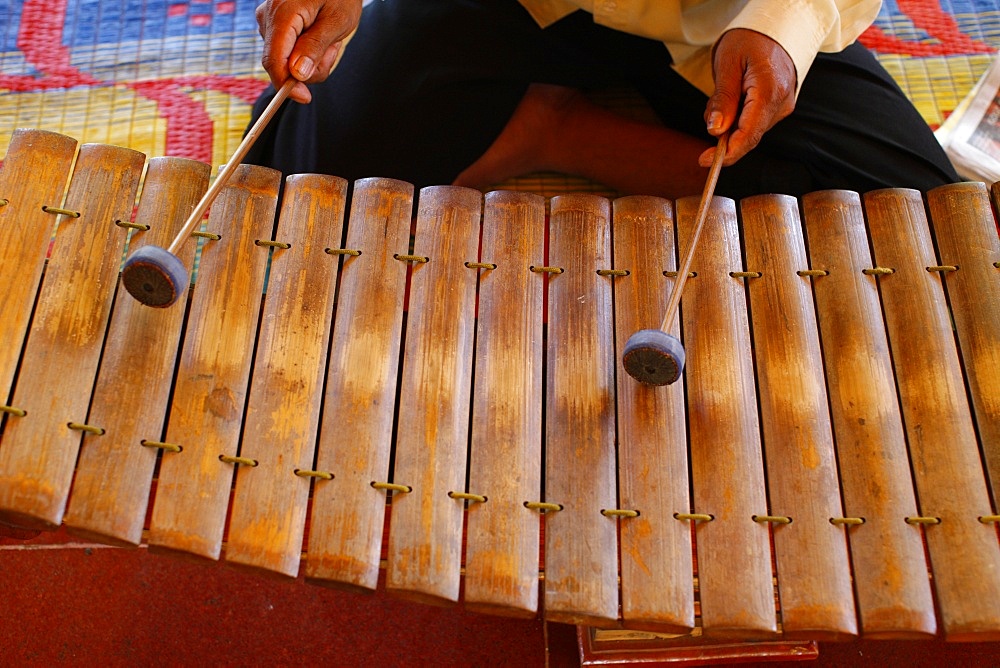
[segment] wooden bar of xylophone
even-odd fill
[[[269,168],[240,166],[181,259],[199,266],[187,303],[163,310],[140,306],[116,284],[124,249],[172,239],[210,180],[208,165],[97,145],[42,131],[16,131],[0,172],[0,387],[6,399],[0,441],[0,519],[19,527],[67,530],[116,545],[138,545],[338,587],[387,590],[413,599],[567,622],[747,639],[876,637],[993,640],[1000,638],[1000,552],[995,501],[1000,476],[1000,243],[988,188],[975,182],[930,191],[817,192],[798,200],[778,195],[714,201],[674,328],[689,354],[683,383],[660,387],[639,385],[619,369],[620,349],[632,331],[658,324],[696,213],[697,198],[558,196],[434,187],[419,192],[401,181],[295,174],[284,181]]]

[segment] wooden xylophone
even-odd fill
[[[384,589],[415,599],[575,623],[748,638],[928,637],[939,633],[952,640],[1000,639],[1000,548],[993,495],[1000,487],[1000,243],[986,185],[967,182],[930,191],[814,192],[801,200],[771,194],[737,202],[716,197],[684,294],[679,326],[689,358],[682,384],[644,387],[619,370],[620,347],[633,331],[658,325],[698,198],[559,196],[432,187],[418,193],[401,181],[296,175],[243,165],[212,207],[204,231],[182,251],[197,275],[187,302],[163,310],[141,306],[116,285],[125,247],[169,242],[208,185],[209,166],[102,145],[82,145],[60,134],[16,131],[0,172],[0,387],[6,398],[0,443],[0,520],[20,527],[67,530],[100,541],[188,554],[318,583],[367,590]]]

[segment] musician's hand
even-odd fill
[[[326,79],[337,59],[345,39],[352,34],[360,19],[362,0],[266,0],[255,9],[260,33],[264,40],[262,63],[275,87],[280,87],[290,75],[302,82],[295,86],[290,95],[292,99],[305,103],[311,101],[311,94],[304,83],[316,83]]]
[[[731,165],[741,158],[759,143],[765,132],[791,113],[795,105],[796,75],[795,66],[787,53],[779,44],[763,34],[745,29],[733,29],[722,35],[715,48],[713,63],[716,88],[706,107],[705,120],[710,134],[718,136],[732,128],[724,165]],[[700,166],[710,167],[715,148],[705,151],[699,158]]]

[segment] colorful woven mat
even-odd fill
[[[181,156],[219,165],[231,156],[248,121],[250,105],[264,86],[265,76],[259,63],[261,45],[254,16],[257,0],[0,0],[0,155],[5,155],[11,131],[21,126],[58,131],[82,141],[123,145],[153,156]],[[886,0],[877,21],[861,40],[877,54],[933,128],[938,126],[976,82],[1000,47],[1000,0]],[[546,175],[517,180],[518,187],[546,192],[587,189],[586,182]]]

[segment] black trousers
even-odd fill
[[[542,31],[516,0],[377,0],[364,9],[358,32],[346,50],[341,63],[325,83],[312,87],[312,104],[287,103],[248,156],[247,162],[274,167],[287,174],[312,172],[333,174],[350,180],[372,176],[399,178],[418,186],[447,184],[486,151],[505,125],[531,82],[549,83],[587,89],[627,84],[645,96],[664,125],[711,141],[703,119],[707,96],[672,71],[670,54],[662,43],[595,25],[590,14],[578,11]],[[908,187],[923,190],[960,180],[924,120],[872,54],[857,43],[836,54],[820,54],[802,85],[794,113],[770,130],[756,149],[722,174],[716,194],[737,198],[762,193],[802,194],[832,187],[863,192],[883,187]],[[254,107],[254,119],[275,93],[268,88]]]

